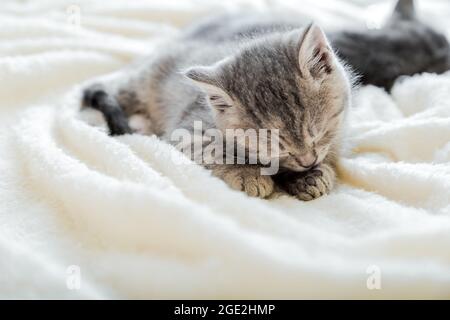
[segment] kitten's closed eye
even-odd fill
[[[330,131],[327,131],[318,141],[316,144],[319,147],[321,147],[329,145],[332,141],[335,136],[335,134]]]

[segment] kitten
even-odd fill
[[[240,28],[225,29],[217,37],[203,36],[194,28],[185,32],[178,38],[168,42],[158,54],[114,76],[91,85],[84,91],[83,104],[101,111],[104,115],[112,135],[134,132],[128,124],[127,117],[137,114],[147,117],[150,124],[144,131],[160,136],[164,140],[172,144],[171,135],[176,130],[182,128],[194,133],[194,121],[201,121],[205,130],[214,128],[223,132],[228,129],[279,129],[279,154],[273,155],[281,166],[280,172],[271,176],[261,174],[262,164],[210,164],[204,165],[234,189],[245,191],[248,195],[264,198],[269,197],[276,189],[282,190],[302,200],[312,200],[330,192],[335,182],[335,169],[340,140],[339,133],[350,102],[351,81],[350,74],[336,56],[321,28],[313,24],[306,28],[273,30],[230,36]]]

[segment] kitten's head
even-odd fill
[[[396,5],[393,13],[385,27],[391,34],[395,38],[398,34],[398,39],[394,39],[398,46],[394,49],[407,53],[409,59],[405,59],[411,66],[409,74],[424,72],[442,73],[450,69],[450,48],[448,40],[444,34],[438,32],[418,19],[413,0],[399,0]]]
[[[204,67],[193,67],[186,72],[186,76],[194,81],[207,95],[208,103],[214,111],[218,128],[222,130],[231,129],[279,129],[279,145],[280,153],[277,157],[282,167],[297,171],[304,171],[322,161],[337,138],[345,110],[350,101],[350,82],[344,67],[337,59],[321,29],[315,25],[311,25],[305,30],[295,30],[288,33],[273,35],[263,39],[255,40],[245,46],[236,54],[212,66]]]

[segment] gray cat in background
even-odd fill
[[[332,189],[336,179],[335,168],[339,153],[340,133],[349,104],[352,85],[352,74],[336,54],[326,35],[318,26],[313,24],[306,27],[301,23],[293,23],[283,19],[241,15],[237,16],[224,16],[199,23],[165,44],[157,54],[89,87],[84,91],[83,105],[101,111],[105,117],[111,134],[115,135],[136,132],[157,135],[171,144],[171,134],[180,127],[194,132],[194,121],[201,121],[205,130],[213,128],[223,131],[227,129],[279,129],[279,154],[275,155],[280,165],[279,172],[271,176],[261,175],[261,164],[209,164],[205,166],[234,189],[245,191],[249,195],[264,198],[269,197],[277,188],[302,200],[311,200],[326,194]],[[329,36],[338,48],[338,52],[361,73],[364,83],[377,82],[377,74],[371,75],[371,70],[357,53],[359,40],[354,33],[343,33]],[[410,20],[410,15],[405,15],[409,1],[400,0],[395,14],[397,20]],[[386,60],[381,47],[376,49],[375,61],[369,62],[384,64]],[[402,60],[399,68],[391,72],[389,79],[405,74]],[[146,119],[143,126],[136,128],[131,120],[138,115]],[[434,63],[427,63],[420,70],[412,69],[405,65],[408,72],[421,72]],[[405,23],[401,22],[398,29],[407,28]],[[371,33],[366,41],[377,37]],[[387,56],[396,50],[386,50]],[[380,75],[386,70],[378,69]],[[350,39],[358,39],[355,44]],[[423,59],[430,60],[427,54]]]
[[[360,83],[365,84],[372,84],[390,90],[398,76],[409,76],[419,73],[427,72],[440,74],[450,69],[450,50],[447,38],[422,22],[417,18],[413,0],[398,0],[393,15],[380,30],[349,31],[330,33],[329,37],[333,46],[337,51],[340,57],[347,61],[360,76]]]

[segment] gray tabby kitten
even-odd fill
[[[132,133],[127,118],[137,114],[144,115],[149,123],[141,132],[155,134],[172,144],[170,137],[175,129],[183,128],[193,131],[193,122],[201,119],[204,129],[216,128],[222,131],[229,129],[279,129],[280,154],[276,155],[281,167],[280,172],[274,176],[261,175],[261,164],[215,164],[206,166],[216,176],[222,179],[234,189],[245,191],[248,195],[265,198],[271,195],[275,189],[282,190],[302,200],[312,200],[330,192],[335,182],[335,170],[339,146],[339,134],[345,112],[350,103],[351,82],[349,74],[334,53],[323,31],[316,24],[305,28],[273,30],[242,34],[235,28],[225,28],[214,36],[210,35],[206,37],[195,27],[165,45],[158,54],[110,78],[97,82],[84,91],[83,105],[100,110],[104,115],[112,135]]]

